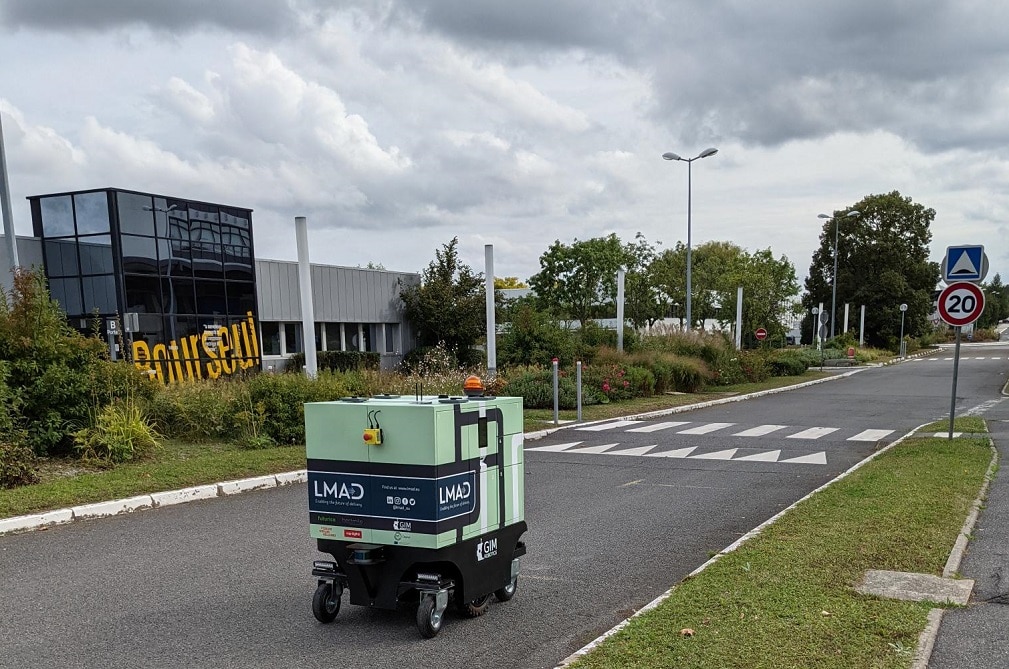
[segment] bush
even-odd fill
[[[71,328],[58,304],[50,298],[42,270],[31,271],[18,269],[14,271],[12,291],[0,298],[0,359],[9,361],[7,383],[18,395],[28,445],[39,455],[69,450],[73,444],[73,426],[87,424],[98,390],[95,385],[101,376],[96,369],[105,354],[105,344],[96,338],[85,338]]]
[[[35,483],[39,480],[37,472],[37,458],[34,452],[27,444],[18,442],[7,437],[0,436],[0,489]]]
[[[523,397],[524,408],[553,409],[553,381],[552,370],[530,369],[508,379],[503,388],[503,395]],[[574,378],[567,374],[562,374],[558,380],[558,403],[560,409],[575,409],[577,405],[577,391]],[[582,402],[583,406],[601,403],[601,396],[586,386],[583,373],[583,393]]]
[[[504,332],[497,340],[497,361],[502,368],[533,365],[549,366],[553,358],[557,357],[561,365],[568,365],[574,362],[576,355],[575,333],[562,327],[558,321],[544,312],[537,311],[531,304],[519,304],[511,310],[511,319]]]
[[[368,351],[317,351],[317,366],[319,371],[338,371],[342,372],[366,369],[371,370],[380,369],[381,359],[380,353]],[[286,372],[302,373],[306,364],[304,353],[296,353],[289,358],[285,367]]]
[[[305,440],[304,421],[304,402],[332,401],[347,395],[347,388],[340,376],[330,372],[321,372],[316,380],[297,374],[259,374],[246,381],[252,408],[261,406],[264,416],[263,433],[280,444],[303,444]],[[245,411],[244,405],[239,411]]]
[[[807,360],[793,350],[787,351],[778,351],[771,354],[767,357],[767,362],[769,369],[771,375],[776,377],[789,376],[796,376],[805,373],[809,366]]]
[[[163,386],[146,404],[147,411],[159,431],[167,436],[194,442],[209,440],[232,440],[236,434],[236,415],[245,408],[245,397],[249,393],[245,388],[246,380],[190,380]]]
[[[677,356],[670,360],[672,389],[680,392],[691,393],[699,391],[711,377],[711,372],[702,360]]]
[[[117,401],[104,407],[95,418],[94,424],[77,431],[74,435],[75,448],[82,457],[114,463],[120,463],[136,459],[145,455],[157,447],[159,435],[150,424],[139,407],[133,401]]]

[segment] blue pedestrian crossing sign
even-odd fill
[[[951,246],[947,248],[947,253],[941,265],[943,282],[950,283],[960,281],[979,282],[984,279],[988,271],[988,260],[982,245],[974,246]]]

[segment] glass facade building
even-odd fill
[[[117,189],[101,189],[29,197],[34,233],[41,242],[46,273],[52,295],[64,309],[71,324],[87,330],[91,317],[121,318],[136,313],[136,331],[126,334],[134,362],[167,381],[218,376],[259,365],[257,303],[251,210]]]

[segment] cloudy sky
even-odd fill
[[[687,238],[687,163],[661,160],[667,150],[688,157],[715,146],[719,154],[693,163],[692,243],[721,239],[788,257],[804,278],[822,227],[817,215],[852,205],[866,195],[896,191],[936,210],[931,257],[940,261],[948,245],[985,244],[993,273],[1009,274],[1009,39],[1009,4],[970,0],[509,0],[213,0],[0,0],[0,104],[17,232],[32,234],[26,195],[111,186],[254,208],[257,257],[295,259],[294,216],[309,217],[312,262],[354,266],[375,262],[391,270],[420,271],[443,244],[458,235],[463,261],[483,272],[484,244],[494,244],[496,275],[529,278],[547,245],[615,233],[627,242],[638,232],[665,246]]]

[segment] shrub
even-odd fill
[[[671,370],[672,388],[680,392],[692,393],[700,390],[711,377],[711,373],[706,364],[699,359],[677,356],[669,361]]]
[[[139,406],[134,401],[117,401],[104,407],[95,417],[94,424],[77,431],[74,435],[75,448],[82,457],[115,463],[130,461],[143,456],[157,447],[159,435],[147,420]]]
[[[575,336],[573,332],[562,327],[560,322],[544,312],[538,311],[530,304],[520,304],[511,309],[511,319],[504,333],[497,338],[497,361],[502,368],[533,365],[550,366],[552,358],[557,357],[561,365],[572,364],[576,356]]]
[[[760,382],[766,380],[770,375],[770,369],[765,354],[760,351],[748,351],[745,350],[737,352],[737,359],[743,376],[747,382],[754,383]]]
[[[159,431],[167,436],[198,442],[209,440],[229,440],[234,438],[236,433],[236,416],[244,407],[243,397],[244,385],[248,381],[232,380],[188,380],[184,382],[165,385],[146,403],[147,411]]]
[[[334,400],[347,395],[346,386],[339,375],[329,372],[321,372],[316,380],[297,374],[260,374],[247,381],[251,405],[256,408],[261,405],[264,416],[263,428],[265,434],[280,444],[303,444],[305,439],[304,424],[304,403],[309,402]]]
[[[801,375],[808,369],[809,365],[806,359],[793,350],[786,351],[777,351],[767,356],[767,362],[769,369],[771,375],[776,377]]]
[[[523,407],[544,409],[553,408],[553,381],[552,370],[529,369],[507,380],[503,388],[503,395],[523,397]],[[558,377],[558,404],[560,409],[573,409],[577,407],[577,391],[574,379],[567,373]],[[582,402],[583,406],[601,403],[600,394],[587,387],[583,375],[583,393]]]
[[[6,436],[0,436],[0,488],[8,488],[35,483],[39,480],[37,472],[37,457],[32,449],[27,444],[19,442]]]
[[[317,366],[319,371],[348,371],[365,369],[376,370],[380,368],[381,358],[380,353],[368,351],[317,351]],[[286,372],[302,373],[306,363],[304,353],[295,353],[289,358],[285,367]]]

